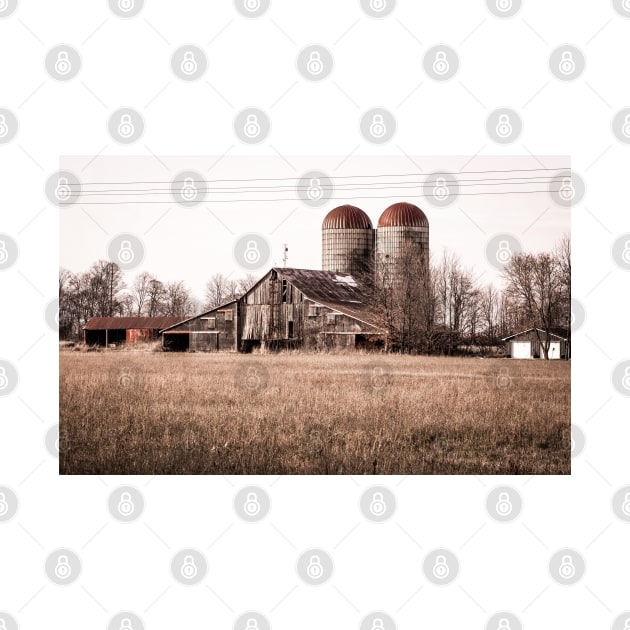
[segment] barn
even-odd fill
[[[547,340],[547,333],[543,330],[539,328],[531,328],[506,337],[501,340],[505,343],[506,356],[515,359],[544,358],[544,351],[542,346]],[[548,353],[549,359],[564,359],[569,358],[570,354],[568,338],[564,329],[555,329],[549,332],[549,349]]]
[[[83,328],[84,342],[87,345],[108,346],[113,343],[117,345],[144,342],[158,339],[160,330],[166,327],[182,321],[182,317],[91,317]]]
[[[257,347],[272,349],[303,347],[348,348],[378,346],[383,342],[384,333],[372,313],[368,288],[350,274],[328,271],[274,267],[240,298],[162,330],[162,342],[164,350],[195,351],[211,351],[226,350],[248,352]]]
[[[384,345],[387,336],[370,296],[376,273],[381,274],[391,283],[396,283],[401,259],[410,254],[429,265],[429,222],[423,211],[415,205],[399,201],[385,209],[375,230],[368,215],[358,207],[346,204],[332,209],[325,217],[322,224],[322,270],[273,267],[240,298],[191,318],[166,327],[162,331],[163,350],[184,351],[217,351],[222,350],[248,352],[255,348],[276,349],[301,347],[338,349],[345,348],[377,348]]]

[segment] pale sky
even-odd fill
[[[125,191],[113,196],[84,195],[76,205],[60,208],[60,265],[75,272],[84,271],[98,258],[107,258],[107,245],[117,234],[128,232],[137,235],[145,245],[145,256],[140,266],[124,273],[129,286],[138,272],[149,271],[163,281],[184,280],[196,298],[203,299],[206,282],[216,271],[237,279],[249,272],[239,267],[233,256],[234,244],[243,233],[261,233],[270,240],[271,263],[253,273],[260,277],[272,266],[282,266],[283,244],[288,244],[288,267],[321,269],[321,222],[328,211],[346,202],[364,209],[376,227],[381,212],[392,203],[405,200],[420,206],[430,222],[430,248],[437,257],[445,247],[459,255],[464,266],[474,269],[483,282],[501,284],[500,273],[487,262],[485,250],[487,242],[500,232],[515,235],[526,251],[550,250],[563,234],[570,232],[570,209],[557,205],[548,193],[546,179],[539,183],[489,185],[470,184],[481,178],[547,176],[555,171],[534,172],[530,169],[570,169],[570,158],[561,156],[482,156],[472,157],[388,156],[281,157],[277,155],[238,157],[229,155],[222,157],[137,156],[62,157],[59,168],[76,173],[85,190]],[[137,193],[158,188],[168,191],[172,180],[186,170],[198,171],[208,180],[225,179],[284,178],[280,181],[210,184],[230,189],[220,195],[212,192],[201,205],[190,208],[180,207],[169,194]],[[454,172],[466,184],[460,192],[510,192],[506,194],[461,195],[450,207],[435,207],[429,198],[412,196],[422,193],[422,180],[435,171]],[[298,199],[291,187],[308,171],[323,171],[337,183],[346,185],[347,190],[336,189],[333,198],[320,207],[310,207]],[[404,189],[376,189],[375,182],[386,184],[393,182],[419,183]],[[117,204],[91,205],[86,201],[112,201]],[[111,182],[161,182],[157,184],[115,184]],[[356,180],[354,176],[378,175],[383,177]],[[127,203],[140,198],[160,203]],[[240,186],[255,186],[255,190],[243,192]],[[515,191],[540,190],[545,192],[526,194]],[[498,173],[493,172],[526,169],[522,172]],[[286,191],[267,188],[286,185]],[[494,171],[482,174],[471,172]]]

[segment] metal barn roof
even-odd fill
[[[181,317],[170,317],[162,316],[160,317],[93,317],[88,321],[84,327],[85,330],[146,329],[161,329],[179,323],[185,319]]]
[[[373,314],[368,292],[364,286],[351,275],[338,272],[289,268],[274,268],[280,277],[288,281],[310,299],[328,307],[332,308],[373,326],[379,326]]]

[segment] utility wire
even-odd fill
[[[176,202],[172,200],[166,201],[119,201],[85,202],[76,200],[66,203],[59,201],[58,206],[85,205],[116,205],[141,204],[187,203],[185,199]],[[224,200],[206,199],[199,201],[205,203],[271,203],[289,201],[301,201],[295,198],[273,199],[230,199]],[[563,189],[554,190],[550,189],[545,190],[527,191],[522,190],[518,191],[497,191],[460,193],[456,196],[496,195],[527,194],[543,193],[547,194],[555,192],[558,193]],[[385,196],[354,196],[353,199],[392,199],[397,195],[387,195]],[[438,198],[433,194],[416,194],[414,195],[405,195],[405,198],[427,198],[425,197]],[[325,201],[336,200],[347,201],[347,197],[329,197]]]
[[[476,174],[501,173],[546,172],[563,172],[570,173],[570,168],[548,168],[523,169],[517,169],[470,171],[440,171],[436,173],[431,173],[427,176],[433,175],[457,178],[457,175]],[[148,184],[160,184],[169,185],[173,183],[184,183],[186,180],[176,180],[172,181],[127,181],[93,182],[81,182],[82,185],[125,185]],[[280,181],[296,180],[302,178],[290,177],[283,177],[281,178],[256,178],[234,179],[222,179],[194,180],[200,183],[237,182]],[[330,179],[377,178],[382,177],[417,177],[422,175],[417,172],[400,174],[396,173],[392,174],[382,174],[352,175],[328,177]]]
[[[238,187],[231,188],[203,187],[195,186],[193,181],[184,182],[198,192],[204,192],[221,194],[236,193],[234,194],[249,193],[307,191],[312,189],[348,191],[353,190],[385,190],[395,188],[408,188],[432,186],[442,186],[448,188],[462,188],[480,186],[524,185],[562,183],[562,180],[570,178],[562,176],[541,176],[528,178],[511,178],[507,180],[494,181],[490,179],[484,180],[468,180],[450,181],[440,178],[432,181],[372,182],[360,185],[353,183],[334,185],[323,183],[308,185],[286,186],[274,186],[262,188]],[[69,187],[71,192],[75,192],[83,196],[88,195],[152,195],[166,194],[179,195],[183,187],[164,189],[159,188],[119,190],[113,189],[93,190],[73,189]]]

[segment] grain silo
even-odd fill
[[[360,208],[350,205],[342,205],[329,212],[324,219],[322,226],[322,270],[327,271],[334,271],[360,277],[372,267],[374,252],[374,231],[370,218]]]
[[[397,273],[405,273],[405,269],[414,269],[417,265],[412,261],[421,261],[424,265],[428,265],[429,255],[429,222],[423,211],[415,205],[405,202],[399,202],[388,207],[379,218],[376,237],[376,258],[377,270],[387,278],[394,278]]]

